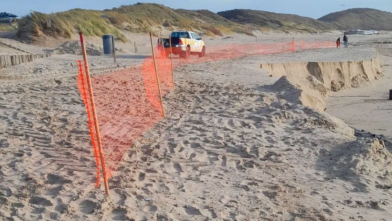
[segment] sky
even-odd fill
[[[392,0],[195,0],[150,0],[146,1],[140,0],[132,1],[134,0],[0,0],[0,12],[7,12],[22,16],[26,15],[32,11],[37,11],[45,13],[50,13],[69,10],[74,8],[93,9],[100,10],[109,9],[123,5],[127,5],[134,4],[138,2],[147,3],[158,3],[172,8],[195,9],[207,9],[214,12],[235,9],[250,9],[267,11],[281,13],[295,14],[315,18],[319,18],[329,13],[344,10],[351,8],[373,8],[382,10],[392,12]]]

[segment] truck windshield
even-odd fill
[[[173,32],[171,35],[172,38],[190,38],[189,35],[189,33],[187,32]]]

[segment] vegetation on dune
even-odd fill
[[[251,34],[247,29],[239,25],[221,17],[216,14],[207,10],[196,11],[180,9],[175,10],[158,4],[143,4],[139,3],[135,5],[123,6],[109,10],[105,10],[111,23],[120,29],[124,29],[135,32],[146,32],[151,31],[151,27],[158,26],[162,26],[171,29],[178,29],[195,31],[206,34],[211,33],[215,35],[229,34],[235,29],[239,30],[243,33]],[[216,29],[220,31],[211,31]],[[220,17],[219,20],[215,17]]]
[[[392,13],[378,10],[374,9],[364,8],[358,8],[354,9],[351,9],[343,11],[332,13],[322,17],[318,20],[322,21],[335,24],[341,29],[361,29],[388,30],[392,30]]]
[[[298,31],[309,32],[324,31],[334,29],[336,26],[333,24],[320,21],[310,18],[296,15],[275,13],[262,11],[252,10],[248,10],[237,9],[217,13],[221,16],[227,19],[237,23],[250,25],[264,29],[271,29],[283,31]]]
[[[272,30],[270,29],[285,31],[290,31],[313,32],[333,30],[361,29],[388,30],[392,30],[392,13],[368,8],[356,8],[343,11],[332,13],[322,17],[318,20],[291,14],[284,14],[261,11],[253,10],[243,10],[239,9],[221,12],[218,13],[220,16],[237,23],[249,25],[263,29]]]
[[[205,10],[196,11],[171,9],[162,5],[154,4],[144,4],[138,3],[138,4],[127,6],[123,6],[109,10],[100,11],[76,9],[68,11],[48,15],[38,12],[34,12],[20,20],[19,23],[18,36],[23,39],[30,40],[44,36],[70,38],[72,34],[82,30],[86,36],[101,36],[104,34],[113,34],[123,41],[127,41],[121,30],[144,33],[153,31],[154,27],[165,27],[171,30],[189,30],[208,35],[221,35],[237,32],[248,34],[252,34],[248,27],[243,26],[230,21],[212,12]],[[47,27],[47,21],[51,19],[51,27]]]
[[[81,31],[87,36],[101,36],[104,34],[113,34],[122,41],[126,41],[125,36],[117,29],[100,16],[100,12],[78,9],[49,15],[37,12],[32,12],[31,14],[20,19],[18,25],[19,27],[17,37],[28,40],[34,40],[34,38],[45,36],[49,36],[57,38],[70,38],[72,34]],[[48,20],[51,20],[51,26],[48,28]]]
[[[15,31],[16,29],[16,27],[15,26],[11,26],[7,24],[0,24],[0,32]]]
[[[194,31],[209,36],[221,36],[235,32],[249,35],[253,35],[253,30],[260,30],[264,31],[275,30],[287,32],[291,31],[308,32],[312,33],[320,31],[326,31],[336,29],[352,29],[356,28],[367,29],[392,30],[392,13],[369,9],[352,9],[331,14],[323,17],[318,20],[297,15],[273,13],[269,12],[252,10],[242,10],[238,9],[216,13],[206,10],[195,10],[173,9],[157,4],[147,4],[137,3],[137,4],[101,11],[76,9],[68,11],[48,15],[43,13],[35,12],[19,20],[18,29],[18,35],[21,39],[32,40],[46,36],[68,38],[79,31],[83,31],[86,36],[101,36],[105,34],[113,34],[119,39],[123,41],[127,41],[126,37],[122,34],[122,30],[139,33],[146,33],[152,31],[155,35],[159,35],[159,31],[164,27],[171,31],[178,30],[185,30]],[[51,27],[47,27],[47,21],[51,19]],[[0,30],[9,28],[0,26]]]
[[[17,23],[15,22],[12,23],[12,25],[9,25],[9,20],[7,19],[0,19],[0,32],[15,31],[17,28]]]

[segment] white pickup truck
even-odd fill
[[[206,53],[206,46],[202,38],[195,33],[194,32],[186,31],[175,31],[177,32],[172,32],[170,36],[172,47],[172,53],[175,55],[179,55],[180,57],[187,58],[192,54],[196,54],[200,57],[204,57]],[[165,49],[171,48],[170,47],[168,39],[162,42]],[[166,50],[169,52],[170,54],[170,50]]]

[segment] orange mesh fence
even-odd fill
[[[96,162],[97,172],[96,186],[97,188],[99,184],[100,170],[99,165],[100,167],[100,159],[98,154],[99,154],[97,143],[97,139],[96,135],[94,131],[94,120],[92,114],[92,106],[90,96],[88,89],[87,81],[86,76],[84,70],[84,64],[82,64],[82,61],[78,61],[79,71],[79,73],[77,77],[77,85],[83,101],[85,105],[87,114],[87,118],[91,139],[92,145],[94,150],[94,154]]]
[[[251,56],[284,53],[295,51],[310,49],[335,47],[334,43],[330,42],[319,42],[290,41],[286,42],[263,44],[259,43],[235,44],[226,44],[206,47],[206,56],[192,56],[186,59],[175,58],[171,61],[170,56],[170,49],[159,46],[155,47],[154,52],[156,59],[156,66],[158,73],[158,79],[155,71],[153,58],[152,56],[145,59],[142,64],[123,70],[114,73],[97,75],[91,76],[91,80],[101,137],[103,152],[105,159],[108,178],[112,177],[117,170],[125,154],[133,144],[136,139],[140,137],[143,133],[150,129],[158,122],[163,119],[164,107],[160,98],[174,89],[173,69],[182,65],[209,62]],[[78,88],[86,107],[92,143],[97,164],[97,185],[99,180],[99,153],[97,147],[97,139],[93,129],[94,127],[94,121],[92,114],[91,104],[82,64],[80,64],[79,73],[77,80]],[[161,91],[160,92],[158,84],[160,84]]]
[[[152,106],[158,111],[162,113],[163,109],[163,105],[161,101],[159,88],[158,85],[158,80],[156,76],[154,65],[154,62],[151,56],[143,61],[142,71],[138,73],[142,75],[144,83],[145,86],[146,84],[145,91],[146,95]],[[166,79],[162,77],[162,81],[163,80]],[[162,62],[156,62],[158,63],[156,64],[160,63]]]
[[[149,129],[162,119],[162,114],[163,106],[160,100],[158,84],[151,59],[146,59],[142,66],[138,66],[107,75],[95,76],[91,77],[98,119],[101,132],[101,139],[105,160],[109,179],[117,169],[125,153],[132,145],[134,140],[142,135],[145,131]]]

